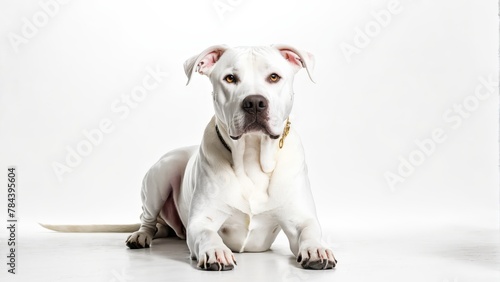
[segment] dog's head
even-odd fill
[[[293,47],[285,45],[275,45],[268,47],[244,47],[230,48],[224,45],[208,47],[202,53],[187,60],[184,65],[189,84],[193,71],[209,76],[213,86],[213,98],[216,117],[222,124],[218,125],[225,129],[233,140],[239,139],[243,134],[250,133],[266,134],[273,139],[279,138],[282,132],[292,107],[294,94],[292,88],[294,75],[302,68],[306,69],[311,80],[311,74],[314,63],[314,59],[311,54],[298,50]]]

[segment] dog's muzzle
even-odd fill
[[[242,133],[256,132],[260,131],[268,135],[273,139],[277,139],[281,136],[272,133],[269,127],[269,113],[268,100],[264,96],[260,95],[248,95],[242,102],[241,107],[244,113],[244,122],[242,126]],[[242,135],[237,136],[229,136],[234,140],[238,140]]]

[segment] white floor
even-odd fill
[[[226,272],[210,272],[197,270],[194,263],[189,258],[189,253],[184,241],[174,238],[155,240],[151,249],[131,250],[126,248],[124,242],[128,234],[116,233],[72,234],[51,232],[35,226],[21,226],[25,231],[18,233],[17,275],[6,274],[6,266],[2,263],[1,281],[105,281],[109,282],[138,281],[204,281],[297,281],[373,281],[466,282],[500,282],[500,234],[496,223],[491,228],[481,224],[457,224],[435,223],[425,225],[407,224],[400,226],[374,228],[372,223],[360,228],[344,228],[336,231],[334,235],[326,235],[325,239],[332,247],[339,263],[336,269],[327,271],[313,271],[301,269],[295,261],[288,248],[286,238],[281,235],[273,246],[272,250],[264,253],[252,253],[236,254],[238,265],[234,270]]]

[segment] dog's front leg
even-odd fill
[[[321,242],[321,230],[318,222],[315,217],[304,217],[289,215],[289,218],[281,220],[281,226],[289,240],[291,251],[296,257],[301,266],[307,269],[329,269],[334,268],[337,263],[332,251]]]
[[[322,239],[321,228],[317,218],[314,201],[309,186],[309,182],[307,177],[303,177],[303,182],[298,181],[289,186],[289,190],[292,194],[290,199],[286,205],[280,209],[276,215],[280,225],[287,236],[289,241],[291,251],[296,257],[301,266],[308,269],[329,269],[334,268],[337,263],[332,251],[323,244]]]
[[[222,238],[219,236],[218,231],[229,215],[214,208],[204,207],[198,203],[193,203],[190,216],[189,222],[187,228],[187,243],[190,250],[192,259],[197,259],[198,263],[197,265],[200,269],[220,271],[233,269],[236,261],[232,252],[223,242]]]

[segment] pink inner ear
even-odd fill
[[[285,59],[291,63],[301,68],[305,66],[304,65],[302,61],[298,55],[294,52],[290,50],[284,49],[282,50],[280,50],[280,52]]]
[[[219,59],[222,53],[218,50],[208,53],[197,65],[197,69],[195,70],[201,74],[206,74]]]

